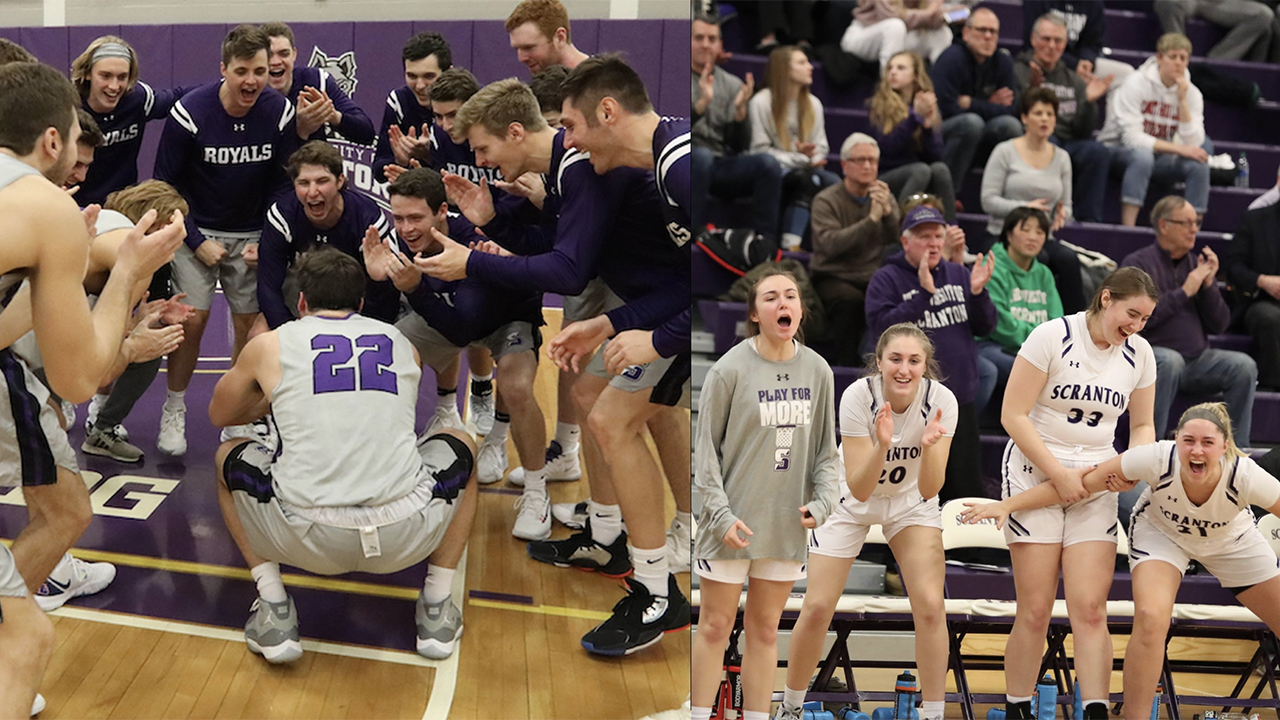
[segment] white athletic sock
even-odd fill
[[[556,430],[554,440],[559,442],[563,451],[568,452],[575,449],[579,446],[580,428],[579,424],[573,424],[557,422]]]
[[[470,372],[470,378],[472,382],[480,382],[491,381],[493,378],[493,374],[492,370],[486,374],[482,375],[477,374],[473,372]]]
[[[1007,695],[1006,696],[1006,701],[1013,704],[1025,702],[1030,702],[1034,696],[1024,696],[1026,697]]]
[[[744,710],[742,714],[742,720],[769,720],[768,712],[756,711],[748,711]]]
[[[181,410],[185,410],[185,398],[186,390],[179,391],[167,390],[166,399],[164,405],[164,409],[172,411]]]
[[[675,519],[686,528],[692,528],[691,512],[683,512],[676,510]]]
[[[616,541],[622,531],[622,517],[619,505],[604,505],[589,499],[588,508],[591,536],[596,542],[607,547]]]
[[[272,562],[265,562],[251,568],[251,574],[256,584],[259,596],[266,601],[273,603],[281,603],[287,601],[287,594],[281,577],[278,563]]]
[[[665,545],[652,549],[646,549],[630,547],[630,554],[634,570],[635,579],[643,584],[653,596],[667,597],[668,593],[668,579],[669,573]]]
[[[690,720],[710,720],[712,708],[708,707],[703,707],[691,706],[691,716]]]
[[[923,701],[920,714],[921,720],[944,720],[945,706],[945,701]]]
[[[105,404],[109,398],[109,394],[97,393],[93,397],[91,401],[92,405],[99,408]]]
[[[783,707],[789,709],[802,708],[807,690],[803,689],[797,690],[793,689],[788,686],[784,686],[784,692]]]
[[[428,569],[424,584],[424,596],[427,603],[432,604],[439,604],[450,596],[454,577],[456,569],[444,568],[433,564],[428,566]]]
[[[546,494],[546,471],[544,467],[537,470],[531,470],[524,467],[525,492],[535,492],[542,494]]]
[[[437,390],[437,399],[438,407],[447,407],[453,411],[457,412],[458,403],[457,398],[457,388],[444,392]]]
[[[495,413],[495,420],[491,430],[484,440],[487,442],[505,442],[510,424],[509,415],[501,413]]]

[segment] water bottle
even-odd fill
[[[1078,682],[1075,686],[1074,699],[1074,720],[1083,720],[1084,716],[1083,712],[1082,693]]]
[[[1153,700],[1151,715],[1151,720],[1159,720],[1159,708],[1163,691],[1163,687],[1162,682],[1158,682],[1156,690]]]
[[[917,684],[915,679],[909,671],[905,671],[896,679],[895,694],[894,716],[895,720],[911,720],[915,715],[915,699],[917,691]]]
[[[986,720],[1005,720],[1006,716],[1006,712],[1004,709],[992,708],[987,711]]]
[[[1237,176],[1235,184],[1236,187],[1250,187],[1250,175],[1249,164],[1245,153],[1241,151],[1237,164]]]
[[[834,714],[825,710],[824,704],[820,701],[804,702],[802,716],[803,720],[835,720]]]
[[[865,713],[856,710],[851,706],[845,706],[836,713],[836,720],[871,720],[871,717]]]
[[[1037,685],[1032,702],[1032,713],[1036,720],[1055,720],[1056,716],[1057,685],[1050,673],[1046,673]]]

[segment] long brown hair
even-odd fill
[[[1103,311],[1102,296],[1103,291],[1108,291],[1113,302],[1123,300],[1135,295],[1145,295],[1155,302],[1159,301],[1160,292],[1152,278],[1144,271],[1136,267],[1129,266],[1118,269],[1110,274],[1098,289],[1087,311],[1087,317],[1092,317]]]
[[[767,62],[766,73],[767,83],[771,93],[771,111],[781,150],[792,151],[794,146],[787,124],[789,90],[795,87],[798,91],[795,98],[797,119],[800,135],[799,141],[807,140],[815,122],[809,87],[799,85],[790,78],[790,65],[795,52],[803,52],[796,46],[787,45],[775,48],[770,54]]]
[[[924,351],[926,360],[923,377],[940,382],[941,372],[935,357],[935,347],[932,341],[924,331],[915,323],[903,322],[891,326],[882,333],[875,346],[874,353],[866,356],[867,360],[863,375],[872,376],[880,374],[879,361],[884,354],[888,344],[897,337],[910,337],[916,339]]]
[[[804,300],[797,278],[790,272],[783,270],[774,270],[766,273],[757,278],[750,288],[748,295],[748,305],[746,321],[746,338],[757,337],[760,333],[759,322],[751,318],[756,312],[756,304],[760,286],[765,280],[777,276],[785,277],[792,282],[796,289],[798,306],[800,310],[800,322],[796,324],[796,332],[794,336],[798,341],[803,342],[802,324],[804,319]]]
[[[910,109],[909,101],[905,101],[890,85],[887,70],[883,75],[875,93],[868,103],[870,109],[869,118],[873,126],[879,127],[882,133],[887,135],[900,123],[908,117]],[[889,62],[900,56],[909,56],[914,75],[913,88],[910,95],[913,100],[918,92],[934,92],[934,87],[927,73],[924,59],[917,52],[903,51],[892,56]],[[922,129],[918,127],[913,137],[919,150]]]

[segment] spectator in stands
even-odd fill
[[[1129,64],[1103,56],[1103,39],[1105,35],[1105,7],[1103,3],[1074,0],[1023,0],[1022,5],[1024,24],[1023,35],[1024,49],[1034,49],[1033,36],[1038,20],[1048,14],[1061,19],[1067,28],[1067,40],[1060,60],[1086,83],[1092,82],[1095,77],[1113,77],[1108,92],[1108,98],[1135,69]]]
[[[943,116],[944,158],[951,171],[954,191],[959,194],[965,177],[981,151],[1018,135],[1021,131],[1014,105],[1017,83],[1012,60],[1007,51],[998,50],[999,21],[993,11],[979,7],[968,17],[962,35],[964,43],[951,46],[939,56],[930,73]]]
[[[821,101],[810,93],[813,75],[813,67],[804,52],[793,46],[777,47],[770,55],[766,69],[767,88],[756,94],[748,103],[751,122],[750,152],[769,154],[777,160],[786,176],[784,191],[790,205],[785,211],[782,228],[784,244],[793,248],[798,246],[809,221],[809,207],[811,200],[821,189],[840,181],[840,177],[824,169],[829,149],[824,122],[824,109]]]
[[[871,132],[880,141],[882,178],[900,201],[927,190],[943,199],[943,211],[950,224],[955,222],[955,197],[949,169],[943,160],[942,120],[931,80],[925,71],[924,61],[918,53],[903,51],[893,56],[870,103]]]
[[[1169,33],[1159,38],[1156,54],[1141,66],[1115,95],[1099,140],[1112,149],[1112,168],[1123,169],[1121,222],[1125,225],[1134,226],[1152,178],[1164,184],[1186,181],[1185,195],[1201,219],[1207,209],[1209,194],[1209,170],[1207,161],[1214,147],[1205,134],[1203,95],[1191,82],[1187,67],[1192,50],[1190,40],[1184,35]]]
[[[1049,141],[1054,131],[1058,101],[1053,92],[1045,88],[1031,88],[1019,100],[1021,117],[1027,131],[1020,137],[1000,143],[992,152],[984,171],[981,194],[982,207],[990,216],[986,238],[971,243],[971,249],[984,253],[999,237],[1007,214],[1017,207],[1031,207],[1045,212],[1051,219],[1050,233],[1061,228],[1072,215],[1072,168],[1067,152]],[[1079,264],[1075,253],[1055,240],[1047,242],[1040,258],[1055,274],[1066,312],[1073,313],[1085,309],[1085,302]]]
[[[966,242],[966,236],[962,227],[956,224],[949,224],[946,229],[943,252],[943,259],[954,263],[973,263],[973,257],[967,257]],[[920,193],[909,196],[901,203],[900,212],[903,217],[917,206],[927,205],[946,215],[944,202],[936,195],[925,193]]]
[[[1225,332],[1230,322],[1230,312],[1215,281],[1220,259],[1206,246],[1198,257],[1192,255],[1199,223],[1195,210],[1188,201],[1178,196],[1168,196],[1157,202],[1151,213],[1156,243],[1125,257],[1121,265],[1139,267],[1151,275],[1160,291],[1160,302],[1146,325],[1144,336],[1152,345],[1156,360],[1157,376],[1154,418],[1157,439],[1164,437],[1173,400],[1179,391],[1196,396],[1221,392],[1229,409],[1237,438],[1245,448],[1249,443],[1253,403],[1258,371],[1255,361],[1245,353],[1208,347],[1208,335]]]
[[[988,292],[984,292],[993,270],[994,256],[981,257],[971,271],[963,265],[942,260],[946,225],[944,216],[934,208],[923,205],[915,208],[904,218],[901,239],[903,251],[890,256],[870,280],[866,295],[867,333],[876,338],[890,326],[900,322],[915,322],[928,334],[938,351],[937,358],[945,384],[954,394],[959,405],[957,428],[940,497],[944,501],[957,497],[986,495],[981,480],[977,415],[974,404],[978,387],[978,353],[974,337],[989,335],[996,326],[997,314]]]
[[[812,232],[813,255],[809,267],[812,281],[826,311],[830,329],[828,334],[836,340],[836,365],[855,366],[860,364],[859,350],[865,328],[865,295],[872,276],[879,269],[886,254],[895,247],[901,223],[898,205],[886,183],[876,178],[880,151],[874,138],[862,133],[854,133],[841,144],[841,159],[844,181],[820,191],[813,201]]]
[[[748,103],[753,93],[754,79],[749,72],[744,82],[715,64],[723,49],[720,26],[714,17],[699,15],[692,21],[692,139],[693,185],[692,222],[695,235],[707,226],[707,199],[712,195],[727,199],[751,197],[750,220],[756,232],[769,237],[777,237],[782,184],[782,169],[777,159],[769,154],[746,154],[751,130],[748,120]]]
[[[1050,141],[1066,150],[1071,160],[1073,175],[1074,216],[1086,222],[1103,222],[1103,201],[1110,164],[1110,152],[1104,145],[1092,139],[1097,119],[1097,102],[1114,82],[1111,76],[1092,75],[1088,82],[1067,66],[1063,50],[1068,36],[1068,27],[1061,17],[1055,14],[1045,14],[1037,21],[1031,35],[1032,49],[1023,52],[1014,62],[1019,94],[1025,93],[1031,88],[1045,88],[1053,92],[1058,100],[1057,124]]]
[[[996,369],[996,379],[992,390],[1003,389],[1007,383],[1017,354],[1026,338],[1036,326],[1064,315],[1063,305],[1051,271],[1037,260],[1049,236],[1051,222],[1041,209],[1023,206],[1015,208],[1005,216],[999,242],[991,249],[996,263],[987,289],[997,312],[996,327],[978,342],[979,355]],[[995,396],[988,390],[988,399]]]
[[[840,43],[841,50],[867,61],[878,61],[883,76],[891,57],[903,51],[911,51],[927,57],[932,64],[952,43],[952,33],[943,16],[942,0],[927,0],[911,3],[918,7],[908,8],[903,0],[859,0],[854,13],[854,21],[845,32]]]
[[[1227,35],[1207,53],[1207,57],[1215,59],[1260,62],[1266,62],[1272,38],[1272,27],[1273,15],[1270,9],[1256,0],[1154,0],[1153,9],[1165,33],[1186,34],[1186,22],[1189,17],[1199,16],[1218,26],[1228,29]]]
[[[1226,259],[1226,271],[1229,283],[1247,298],[1247,304],[1243,312],[1244,325],[1258,346],[1258,388],[1270,391],[1280,390],[1280,204],[1274,203],[1257,209],[1251,209],[1245,213],[1230,245],[1230,251]]]
[[[755,3],[759,14],[759,28],[763,34],[754,51],[759,54],[770,53],[777,48],[780,42],[794,44],[804,49],[809,48],[814,37],[814,26],[812,16],[815,0],[759,0]]]

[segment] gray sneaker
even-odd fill
[[[144,453],[137,447],[128,442],[117,430],[120,426],[103,430],[95,428],[89,433],[81,448],[84,453],[107,457],[120,462],[129,463],[137,463],[143,460]]]
[[[439,604],[431,605],[426,603],[424,595],[421,590],[416,601],[415,616],[417,635],[416,649],[419,654],[430,659],[442,660],[450,656],[463,630],[461,611],[452,601],[451,595]]]
[[[269,663],[276,664],[288,663],[300,658],[303,651],[300,641],[296,611],[292,597],[283,603],[271,603],[259,597],[251,607],[251,616],[245,627],[245,637],[250,650],[255,653],[263,656]]]
[[[802,720],[803,714],[803,708],[787,708],[780,704],[775,715],[773,716],[773,720]]]

